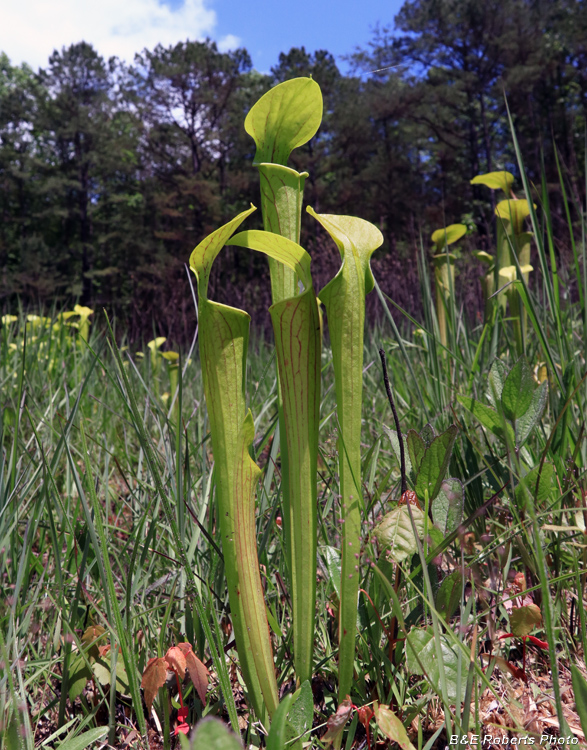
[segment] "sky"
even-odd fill
[[[116,56],[131,64],[135,52],[153,48],[159,43],[168,46],[187,39],[193,40],[214,39],[222,52],[242,45],[249,51],[256,69],[265,73],[278,62],[279,53],[303,45],[309,53],[323,48],[333,54],[343,73],[348,66],[340,57],[350,54],[358,47],[367,47],[377,24],[392,26],[394,16],[402,6],[402,0],[299,0],[295,2],[275,0],[50,0],[0,0],[0,52],[6,53],[14,66],[26,62],[35,70],[46,65],[52,51],[80,41],[89,42],[104,57]]]

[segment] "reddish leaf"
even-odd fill
[[[183,680],[185,676],[186,664],[186,659],[184,653],[179,647],[175,646],[168,649],[168,650],[165,656],[165,661],[167,662],[169,669],[173,670],[179,676],[180,680]]]
[[[149,660],[144,671],[141,683],[141,686],[144,690],[145,703],[149,714],[151,713],[152,705],[159,688],[163,686],[165,682],[168,666],[164,658],[156,657]]]
[[[110,652],[111,648],[111,644],[106,644],[98,647],[99,654],[99,658],[103,658],[107,656]],[[121,653],[120,648],[119,649],[119,653]]]
[[[524,671],[508,661],[504,658],[499,656],[495,656],[496,662],[502,672],[508,671],[516,678],[527,682],[528,678]]]
[[[203,704],[206,705],[206,694],[209,681],[209,673],[206,667],[198,658],[194,653],[190,643],[181,643],[176,647],[181,650],[185,658],[190,678]]]
[[[190,728],[186,721],[189,710],[187,707],[182,707],[178,712],[178,721],[179,723],[176,728],[175,733],[176,736],[181,733],[188,735]]]
[[[369,750],[371,747],[369,726],[370,722],[374,715],[373,709],[369,706],[363,706],[357,709],[358,719],[365,729],[367,740]]]
[[[375,717],[379,728],[386,737],[399,745],[404,750],[416,750],[408,737],[406,730],[401,721],[388,707],[375,705]]]
[[[528,639],[534,644],[544,649],[548,650],[548,642],[544,641],[541,640],[534,636],[530,635],[524,637],[524,640]]]
[[[534,644],[544,649],[548,650],[548,642],[541,640],[534,636],[530,635],[526,635],[521,637],[522,641],[530,640]],[[518,637],[513,633],[510,633],[499,636],[499,640],[509,638],[513,638]]]
[[[321,739],[327,742],[333,742],[341,735],[345,725],[349,719],[353,706],[350,698],[348,695],[339,705],[336,713],[330,716],[327,721],[327,730]]]
[[[374,714],[373,709],[369,706],[364,706],[357,709],[358,719],[363,726],[367,731],[371,719],[373,718]]]
[[[398,504],[400,506],[409,504],[413,506],[417,507],[421,510],[422,508],[420,503],[418,500],[416,492],[412,490],[408,490],[402,494]]]

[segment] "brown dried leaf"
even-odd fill
[[[166,660],[160,657],[154,657],[149,660],[144,671],[141,683],[142,689],[143,687],[146,706],[149,714],[151,713],[152,705],[159,688],[163,686],[166,680],[166,676],[168,667]]]
[[[504,658],[500,656],[495,656],[496,663],[502,672],[508,672],[516,678],[527,682],[528,678],[524,671],[510,662]]]
[[[334,742],[341,734],[350,716],[352,709],[352,703],[350,698],[348,695],[339,705],[336,713],[330,716],[327,721],[327,730],[321,739],[327,742]]]
[[[90,625],[85,631],[81,639],[82,643],[85,647],[90,647],[88,651],[88,658],[96,659],[99,655],[99,650],[96,642],[107,632],[103,627],[95,625]]]
[[[358,719],[365,729],[366,732],[369,733],[369,724],[374,715],[374,712],[371,706],[362,706],[357,709]]]
[[[169,668],[177,673],[180,679],[183,680],[185,676],[186,664],[186,658],[181,648],[175,646],[168,649],[165,658]]]
[[[194,653],[190,643],[179,643],[177,648],[181,650],[185,657],[187,668],[189,672],[189,676],[203,704],[206,705],[206,694],[209,681],[209,673],[206,667]]]

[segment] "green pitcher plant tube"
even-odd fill
[[[251,458],[249,452],[255,434],[253,418],[250,409],[239,432],[237,450],[237,459],[234,480],[235,520],[235,534],[234,539],[239,567],[240,593],[251,651],[261,689],[269,714],[273,716],[279,703],[272,649],[258,562],[255,520],[255,490],[262,471]]]
[[[263,163],[258,165],[260,179],[261,201],[264,229],[287,238],[299,244],[300,236],[301,213],[304,185],[307,173],[301,173],[280,164]],[[282,479],[281,483],[283,512],[283,526],[287,565],[290,576],[292,568],[291,556],[292,540],[292,529],[289,522],[290,513],[289,460],[285,429],[281,380],[278,374],[278,422],[279,426]],[[296,272],[288,266],[269,256],[269,263],[272,301],[275,304],[296,295],[298,291]]]
[[[488,306],[487,301],[502,284],[500,278],[500,269],[511,265],[512,262],[504,224],[498,221],[497,230],[496,245],[497,249],[494,263],[488,272],[493,274],[493,280],[486,279],[484,286],[487,291],[486,304],[486,310]],[[506,199],[515,198],[513,191],[514,176],[510,172],[503,170],[475,176],[470,182],[474,185],[483,185],[493,190],[502,190]],[[507,297],[505,292],[499,292],[495,300],[497,304],[505,315],[507,306]]]
[[[299,245],[300,239],[301,211],[306,173],[299,173],[286,165],[293,149],[303,145],[314,136],[322,120],[323,102],[319,85],[309,77],[290,79],[274,87],[260,98],[252,107],[245,120],[245,131],[255,140],[256,150],[253,164],[258,167],[260,180],[261,206],[264,229],[284,237]],[[278,416],[282,477],[283,528],[288,572],[292,575],[292,562],[291,555],[293,530],[289,524],[290,512],[289,465],[288,446],[284,436],[286,430],[283,409],[282,385],[278,370]],[[295,270],[269,256],[272,303],[276,304],[297,295],[298,288]]]
[[[455,255],[447,252],[447,247],[460,239],[466,234],[467,228],[462,224],[453,224],[432,233],[431,239],[435,247],[435,253],[433,257],[434,264],[435,280],[436,310],[441,343],[446,347],[448,342],[446,313],[451,296],[454,292],[454,284],[455,272],[454,267]]]
[[[190,258],[190,266],[197,277],[199,324],[199,345],[204,391],[208,412],[215,466],[217,507],[234,634],[244,679],[255,711],[262,721],[266,720],[266,709],[270,714],[277,706],[277,690],[272,666],[269,674],[259,675],[257,671],[259,644],[264,637],[269,638],[266,622],[253,636],[257,648],[252,648],[250,627],[258,627],[259,620],[247,623],[243,598],[243,574],[259,576],[256,548],[251,549],[249,543],[237,541],[238,519],[245,512],[236,505],[246,497],[246,489],[235,490],[238,475],[250,485],[250,473],[242,470],[242,444],[249,432],[242,433],[245,416],[245,376],[250,317],[246,312],[208,300],[208,284],[212,263],[235,230],[255,209],[251,207],[211,234],[196,247]],[[264,664],[266,646],[262,650]]]
[[[507,271],[515,264],[514,253],[522,270],[523,281],[528,282],[529,273],[532,269],[530,262],[530,256],[532,233],[524,231],[524,223],[530,212],[528,201],[524,199],[514,200],[509,199],[499,202],[494,212],[498,218],[498,227],[502,236],[502,242],[501,263],[499,273],[501,287],[512,272]],[[522,307],[518,290],[515,285],[511,284],[506,291],[512,322],[517,353],[522,356],[524,349],[525,330],[527,326],[527,313]]]
[[[301,684],[312,677],[316,597],[317,545],[317,467],[321,364],[321,321],[310,271],[310,257],[304,249],[291,240],[269,232],[254,230],[237,234],[227,244],[242,246],[264,253],[275,260],[286,265],[297,275],[304,287],[304,292],[275,303],[269,309],[274,333],[285,430],[284,434],[288,455],[289,502],[285,511],[290,515],[287,520],[291,533],[290,544],[294,661],[296,676]]]
[[[338,247],[343,263],[336,276],[320,291],[319,298],[326,308],[333,357],[339,434],[337,446],[339,465],[342,531],[340,603],[339,618],[339,700],[343,700],[350,692],[353,678],[356,632],[357,604],[359,585],[359,567],[361,516],[363,505],[361,475],[361,425],[365,304],[366,296],[374,287],[370,264],[371,254],[384,242],[381,232],[369,222],[355,217],[317,214],[311,207],[306,210],[326,229]]]

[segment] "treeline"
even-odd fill
[[[291,77],[311,74],[324,91],[324,125],[308,146],[293,152],[291,165],[309,172],[305,200],[318,211],[358,215],[379,225],[387,241],[373,262],[383,288],[402,306],[417,314],[417,256],[422,236],[426,248],[431,230],[459,220],[475,230],[470,245],[482,250],[492,244],[493,208],[487,188],[470,186],[472,176],[502,168],[518,174],[508,118],[508,106],[529,176],[539,187],[545,177],[554,222],[565,220],[559,184],[559,167],[570,199],[581,205],[585,196],[585,132],[587,108],[587,4],[586,0],[413,0],[405,3],[391,28],[380,26],[368,48],[351,55],[351,75],[342,75],[330,53],[292,49],[267,76],[254,71],[246,49],[221,54],[213,42],[188,42],[143,51],[129,67],[115,58],[104,60],[89,44],[81,43],[53,53],[43,70],[12,66],[5,55],[0,56],[0,307],[6,312],[20,300],[27,306],[81,303],[115,313],[132,338],[154,332],[181,341],[192,337],[194,308],[185,266],[192,248],[209,232],[258,199],[258,177],[252,165],[253,143],[242,126],[249,107],[270,87]],[[270,298],[264,260],[226,248],[211,289],[215,299],[247,308],[261,324]],[[308,221],[303,241],[312,254],[318,284],[325,282],[338,268],[337,253]],[[479,297],[473,285],[468,285],[471,310]]]

